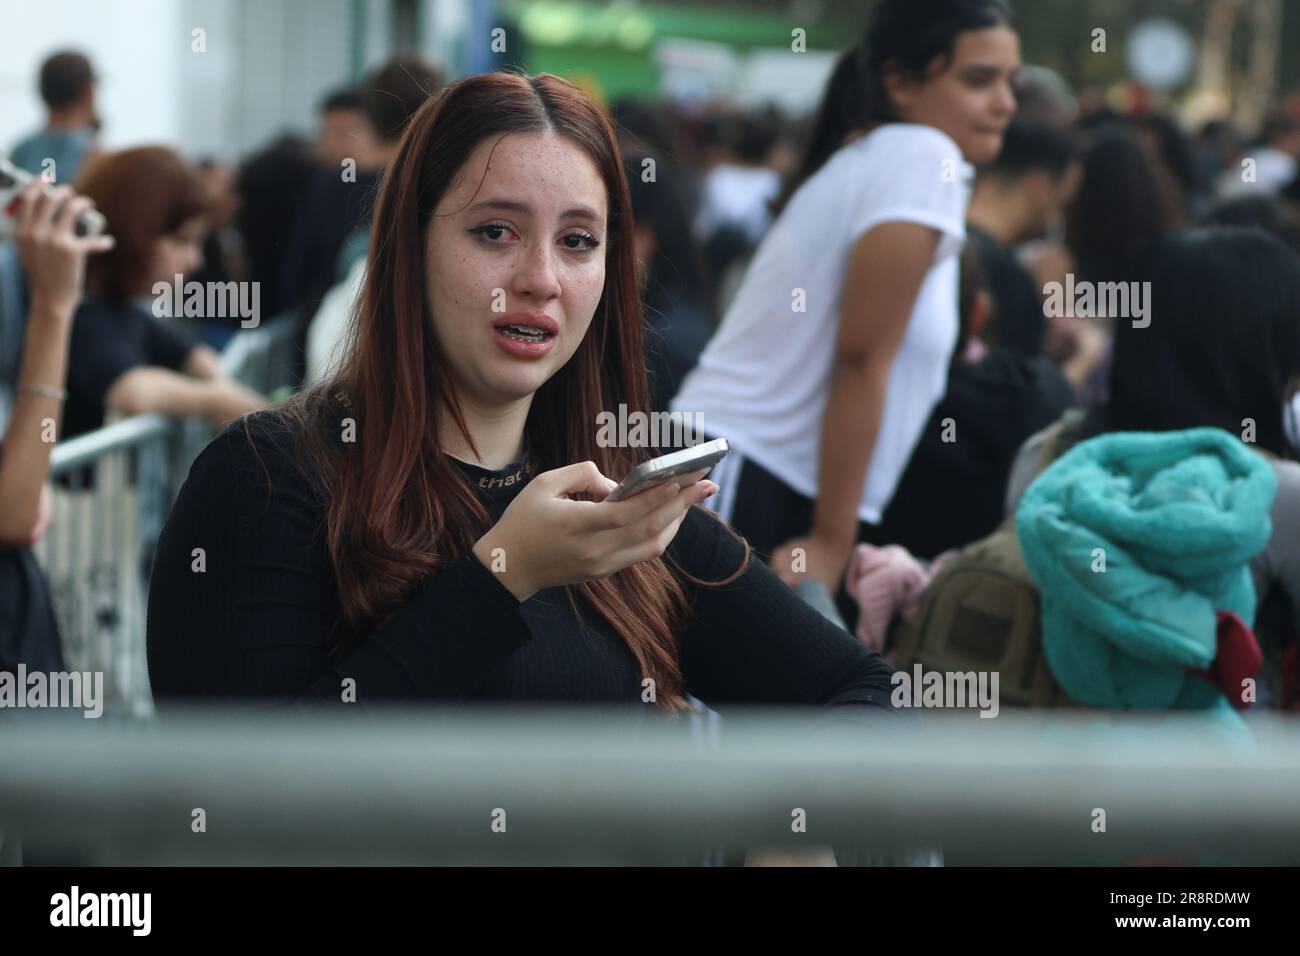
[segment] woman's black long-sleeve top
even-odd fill
[[[326,638],[340,614],[334,577],[323,540],[323,502],[299,467],[291,431],[271,412],[248,417],[251,445],[242,420],[225,428],[194,461],[159,541],[150,588],[147,631],[149,672],[155,698],[256,698],[344,700],[345,679],[352,678],[356,701],[642,702],[642,675],[630,650],[608,623],[580,599],[581,621],[561,588],[544,589],[522,603],[470,552],[423,579],[410,601],[344,656],[331,656]],[[720,587],[699,586],[678,575],[688,595],[691,617],[679,644],[685,690],[712,706],[736,704],[890,708],[893,667],[806,604],[755,557],[741,576]],[[687,515],[668,551],[680,567],[703,581],[730,577],[744,561],[744,545],[697,505]],[[505,482],[520,466],[493,472],[453,459],[471,479],[495,522],[529,478]]]

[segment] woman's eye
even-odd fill
[[[592,251],[600,245],[600,241],[588,233],[582,232],[580,233],[572,233],[564,236],[562,240],[566,245],[567,248],[579,251]]]
[[[503,223],[489,223],[484,225],[470,230],[470,233],[484,237],[492,243],[498,243],[504,234],[510,231],[510,227]]]
[[[470,230],[470,233],[479,236],[489,244],[499,245],[514,232],[509,225],[502,223],[489,223]],[[566,235],[561,240],[565,247],[574,251],[590,251],[600,245],[600,241],[585,231]]]

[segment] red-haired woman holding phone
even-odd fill
[[[163,534],[154,569],[147,630],[151,679],[157,697],[241,697],[379,700],[625,702],[672,712],[690,707],[690,695],[712,704],[796,704],[889,709],[892,670],[881,658],[812,610],[750,553],[746,544],[699,503],[717,488],[698,473],[614,503],[603,499],[652,450],[599,444],[598,413],[649,410],[628,188],[610,124],[580,90],[558,77],[494,73],[469,77],[443,90],[414,116],[380,188],[365,283],[341,366],[316,387],[229,426],[196,460]]]

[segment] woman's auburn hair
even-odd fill
[[[606,282],[591,325],[572,358],[536,391],[525,426],[531,463],[536,473],[590,460],[606,475],[622,476],[651,455],[647,449],[603,447],[596,441],[597,413],[605,409],[649,410],[642,308],[636,279],[630,196],[614,133],[602,113],[579,89],[557,76],[494,72],[467,77],[444,88],[414,115],[379,189],[364,284],[343,347],[340,367],[320,383],[288,399],[280,408],[305,440],[310,473],[325,500],[324,535],[336,579],[342,626],[331,641],[331,651],[343,654],[408,601],[424,579],[468,551],[492,521],[468,480],[442,450],[437,409],[447,408],[459,431],[474,446],[453,391],[446,354],[436,337],[426,309],[425,238],[434,210],[476,146],[487,137],[550,131],[574,141],[592,157],[608,190]],[[607,578],[565,588],[578,617],[575,588],[627,643],[663,710],[688,709],[677,642],[689,613],[684,590],[660,557],[624,569]],[[677,568],[691,582],[712,587],[734,581],[749,563],[749,543],[737,572],[720,582],[699,581]],[[345,417],[355,420],[355,441],[342,441]]]
[[[88,258],[86,269],[86,288],[115,304],[124,304],[149,281],[154,241],[176,232],[192,218],[212,215],[214,202],[197,170],[173,149],[162,146],[145,146],[97,156],[89,162],[76,179],[77,190],[94,200],[96,209],[104,215],[116,244],[111,251]]]

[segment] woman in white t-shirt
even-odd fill
[[[958,329],[958,266],[973,165],[994,159],[1016,107],[1012,87],[1020,65],[1019,44],[1005,0],[879,0],[861,45],[843,55],[828,84],[807,157],[784,209],[759,248],[720,327],[671,406],[674,410],[702,415],[703,432],[730,440],[733,450],[710,477],[721,486],[712,504],[792,585],[811,577],[836,590],[854,545],[880,517],[934,406],[942,396]]]

